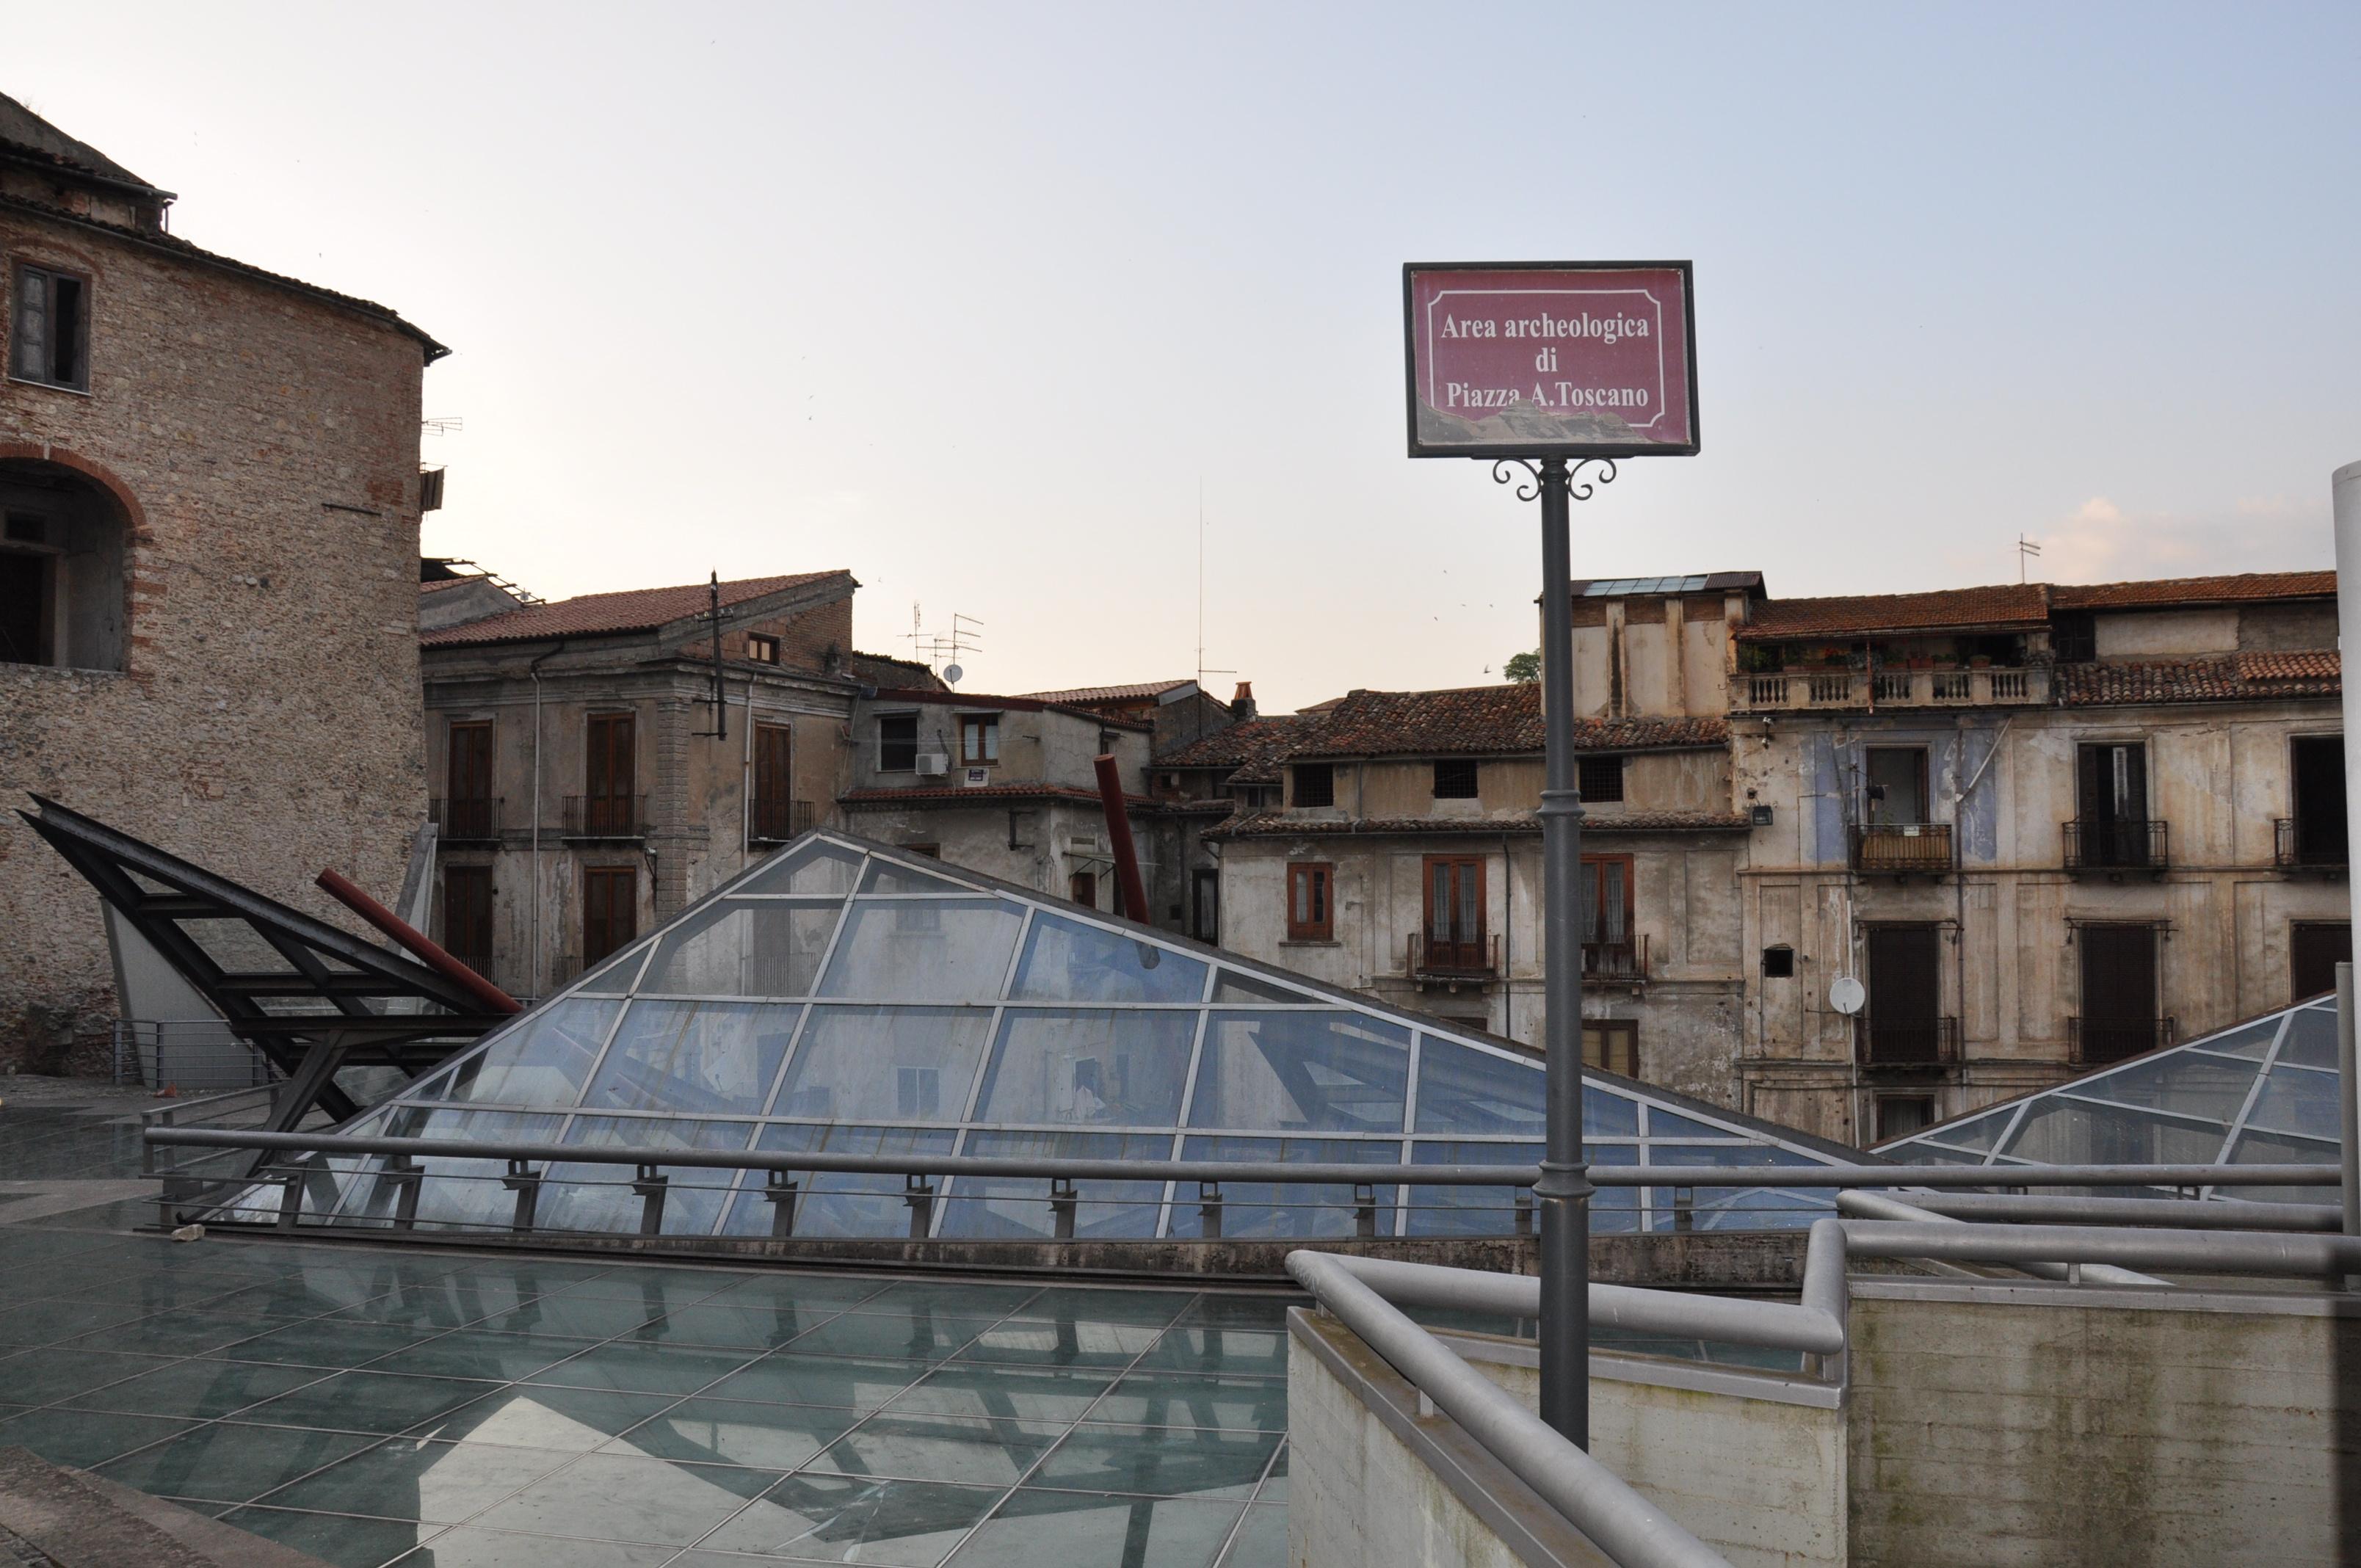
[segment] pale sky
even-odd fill
[[[2014,582],[2020,532],[2045,545],[2034,575],[2070,581],[2328,565],[2328,474],[2361,455],[2361,7],[2335,6],[1860,5],[519,5],[13,6],[0,88],[169,190],[183,238],[396,308],[456,350],[426,374],[426,413],[466,422],[424,447],[451,475],[425,549],[476,559],[545,596],[838,566],[858,575],[860,643],[902,652],[916,601],[933,632],[959,610],[985,623],[966,686],[996,693],[1188,674],[1198,665],[1198,514],[1203,494],[1205,666],[1250,677],[1268,711],[1368,687],[1475,685],[1534,640],[1536,520],[1473,463],[1404,456],[1399,268],[1405,260],[1691,258],[1696,265],[1702,455],[1634,461],[1575,518],[1578,576],[1759,568],[1782,596]]]

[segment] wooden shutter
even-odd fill
[[[792,820],[792,729],[784,725],[757,724],[754,733],[754,838],[779,841],[793,837],[796,828]]]
[[[2157,930],[2147,925],[2095,925],[2081,927],[2076,935],[2081,952],[2082,1055],[2087,1064],[2113,1061],[2145,1051],[2158,1044],[2157,993]]]
[[[1936,1063],[1940,1060],[1939,944],[1938,928],[1931,925],[1873,927],[1867,934],[1869,999],[1869,1060],[1873,1064]]]
[[[2352,960],[2352,927],[2346,922],[2300,922],[2290,927],[2290,1001],[2300,1002],[2335,990],[2334,965]]]
[[[636,869],[631,866],[586,868],[584,874],[584,928],[582,962],[585,970],[608,957],[632,940],[636,933]]]
[[[1485,967],[1486,953],[1484,861],[1479,858],[1429,856],[1423,861],[1427,968],[1434,970],[1477,970]]]
[[[17,270],[14,335],[14,375],[24,378],[45,381],[49,378],[49,280],[47,275],[30,268]]]
[[[492,910],[493,895],[492,868],[487,866],[449,866],[445,869],[444,947],[461,961],[483,975],[489,976],[493,952]]]
[[[625,834],[631,831],[635,789],[635,717],[630,713],[594,714],[588,718],[586,793],[588,799],[587,831],[598,835]]]

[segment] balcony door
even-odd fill
[[[491,866],[445,866],[444,871],[444,948],[462,962],[488,978],[491,975],[493,945],[492,917],[493,884]]]
[[[581,962],[585,970],[631,942],[636,937],[636,868],[631,866],[586,868],[583,872],[584,915]]]
[[[2343,736],[2305,736],[2291,740],[2292,796],[2296,862],[2305,866],[2344,866],[2349,861]]]
[[[1483,970],[1488,967],[1486,948],[1484,862],[1480,857],[1430,856],[1424,860],[1426,967],[1437,970]]]
[[[1868,1003],[1867,1060],[1870,1065],[1935,1065],[1942,1059],[1938,927],[1931,924],[1873,927],[1867,933]]]
[[[1584,970],[1587,975],[1604,978],[1636,977],[1639,973],[1633,932],[1633,863],[1631,856],[1585,858],[1582,867],[1584,896]]]
[[[1876,826],[1920,825],[1928,821],[1927,752],[1924,747],[1872,747],[1867,749],[1867,822]]]
[[[2082,864],[2100,867],[2138,867],[2149,864],[2149,809],[2144,744],[2136,741],[2082,744],[2078,752],[2077,811]]]
[[[2081,1060],[2092,1066],[2114,1061],[2147,1051],[2161,1043],[2158,998],[2157,927],[2146,924],[2084,926],[2077,931],[2081,985]]]
[[[492,821],[492,726],[489,720],[451,723],[448,731],[445,834],[454,839],[484,839],[497,831]]]
[[[627,836],[635,830],[633,805],[636,793],[634,715],[628,713],[590,714],[587,722],[586,799],[585,831],[595,836]]]
[[[788,725],[757,724],[753,732],[755,799],[752,804],[753,837],[756,840],[784,841],[794,837],[798,829],[793,813],[792,729]]]

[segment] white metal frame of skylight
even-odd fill
[[[407,1136],[748,1150],[776,1167],[781,1151],[1436,1164],[1531,1164],[1542,1155],[1543,1063],[1537,1052],[891,847],[819,829],[778,850],[343,1131]],[[1594,1070],[1587,1073],[1587,1144],[1600,1165],[1850,1165],[1859,1153]],[[1827,1190],[1605,1189],[1593,1204],[1598,1231],[1670,1229],[1678,1207],[1701,1229],[1801,1224],[1833,1212]],[[770,1228],[762,1172],[669,1168],[666,1235],[763,1235]],[[1048,1231],[1044,1183],[957,1176],[931,1206],[935,1237],[1030,1236]],[[1376,1190],[1380,1234],[1503,1234],[1512,1203],[1508,1189],[1422,1188]],[[1352,1189],[1230,1187],[1228,1236],[1342,1234],[1354,1223]],[[1198,1234],[1199,1195],[1166,1180],[1118,1194],[1084,1183],[1078,1234],[1135,1240]],[[808,1174],[797,1234],[897,1235],[904,1189],[894,1177]],[[500,1163],[426,1159],[419,1223],[506,1228]],[[552,1229],[628,1230],[634,1200],[614,1172],[587,1166],[549,1169],[542,1221]],[[310,1203],[320,1223],[386,1223],[385,1157],[326,1161],[341,1189]],[[1084,1085],[1058,1045],[1059,1029],[1139,1033],[1169,1032],[1161,1061],[1125,1062],[1123,1085],[1103,1055]],[[917,1033],[932,1062],[895,1062],[891,1110],[880,1102],[886,1080],[860,1081],[862,1056]],[[1300,1122],[1224,1112],[1260,1075],[1289,1094]],[[699,1019],[740,1022],[732,1050],[679,1051]],[[1058,1057],[1064,1086],[1030,1105],[1014,1077]],[[688,1073],[760,1067],[733,1090],[689,1082]],[[698,939],[734,926],[739,950],[697,954]],[[243,1217],[264,1218],[276,1201],[261,1191],[236,1205]],[[1293,1053],[1294,1086],[1279,1083],[1273,1052]],[[642,1055],[669,1031],[674,1058]],[[1078,1105],[1086,1088],[1104,1120]],[[543,1044],[574,1052],[566,1068]],[[1135,1092],[1130,1074],[1161,1080]]]
[[[1905,1162],[2005,1167],[2058,1164],[2177,1164],[2180,1165],[2337,1164],[2341,1149],[2334,1001],[2325,996],[2246,1021],[2192,1041],[2137,1057],[1880,1146],[1876,1153]],[[2316,1192],[2298,1189],[2206,1186],[2202,1197],[2295,1201],[2317,1199]]]

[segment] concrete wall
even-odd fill
[[[1577,713],[1582,717],[1719,716],[1729,711],[1727,678],[1730,627],[1745,617],[1743,594],[1575,601],[1574,661]]]
[[[2325,1564],[2361,1562],[2361,1321],[2349,1299],[2170,1295],[2029,1287],[1857,1283],[1852,1315],[1850,1462],[1853,1562],[1872,1565],[2101,1565]]]
[[[36,790],[320,916],[350,926],[349,915],[311,885],[320,869],[334,866],[381,898],[398,894],[409,842],[425,809],[417,680],[418,451],[423,345],[377,316],[14,208],[0,215],[0,257],[72,269],[90,278],[89,392],[0,380],[0,471],[47,462],[105,497],[128,532],[121,667],[96,670],[0,664],[0,793],[16,805]],[[114,986],[96,894],[10,813],[0,814],[0,1063],[100,1070]],[[0,269],[0,320],[8,309],[14,265]]]

